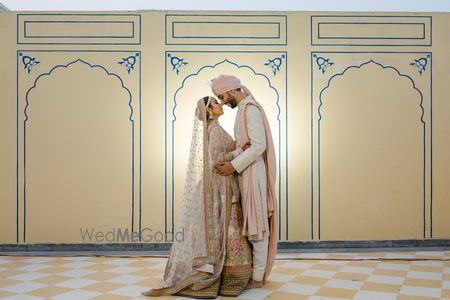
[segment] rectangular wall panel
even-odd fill
[[[431,26],[432,18],[427,16],[311,16],[311,44],[314,46],[357,46],[361,45],[380,46],[431,46],[432,40]]]
[[[281,15],[166,15],[166,45],[239,45],[243,46],[254,45],[287,45],[287,16]]]
[[[141,17],[137,14],[104,14],[100,15],[92,14],[19,14],[17,17],[17,40],[18,44],[93,44],[97,45],[102,44],[112,45],[114,44],[125,45],[134,44],[139,45],[141,42]]]

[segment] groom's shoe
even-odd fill
[[[246,287],[246,289],[262,288],[264,284],[264,281],[263,280],[259,281],[256,281],[252,279],[251,278]]]

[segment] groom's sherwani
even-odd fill
[[[238,104],[238,111],[236,117],[234,131],[235,139],[238,145],[242,146],[250,140],[251,146],[241,154],[230,162],[238,173],[239,185],[244,218],[244,235],[247,235],[249,240],[253,245],[254,264],[253,279],[259,281],[263,279],[264,271],[266,265],[269,233],[267,201],[267,179],[266,166],[263,155],[266,149],[266,135],[262,113],[261,112],[252,96],[248,96]]]

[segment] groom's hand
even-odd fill
[[[223,162],[216,164],[215,167],[217,173],[222,176],[227,176],[233,173],[235,170],[233,166],[230,162]]]

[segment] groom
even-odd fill
[[[276,168],[275,150],[268,121],[263,108],[253,97],[249,90],[241,84],[238,77],[227,75],[222,75],[212,80],[212,91],[220,100],[223,105],[227,105],[234,109],[238,106],[234,129],[235,140],[241,147],[248,142],[252,145],[230,162],[218,163],[215,168],[218,174],[226,177],[236,171],[238,175],[244,219],[243,226],[243,233],[253,246],[253,276],[247,288],[255,288],[262,287],[272,268],[276,253],[278,232],[277,225],[277,200],[275,192]]]

